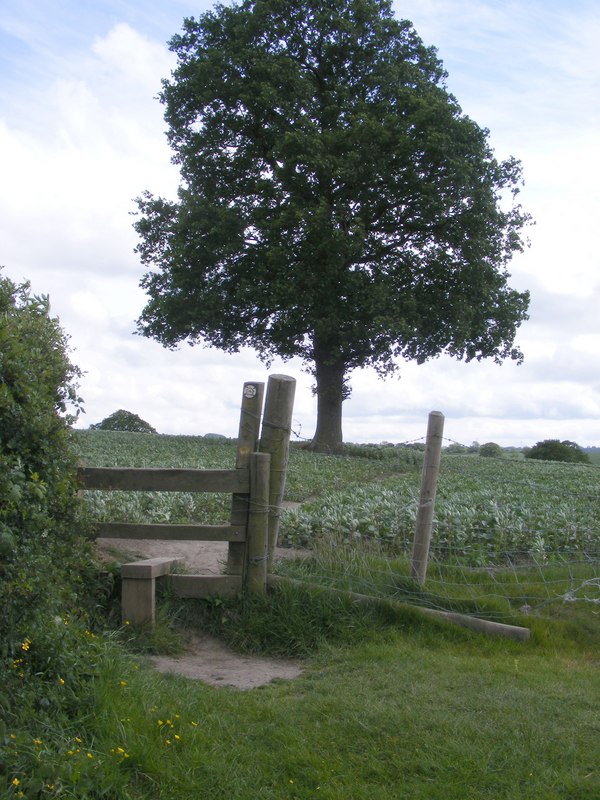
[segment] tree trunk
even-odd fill
[[[315,434],[308,449],[322,453],[340,453],[342,449],[342,404],[345,395],[344,388],[345,364],[339,360],[332,359],[331,356],[323,358],[315,357],[315,368],[317,403],[317,421]]]

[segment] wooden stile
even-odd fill
[[[154,621],[156,580],[167,581],[178,596],[203,598],[215,595],[232,595],[246,588],[251,592],[265,593],[267,583],[267,566],[271,520],[277,521],[284,487],[295,381],[285,376],[272,376],[269,382],[270,391],[269,412],[263,423],[263,451],[257,453],[264,391],[264,383],[250,382],[244,383],[235,468],[227,470],[151,469],[81,467],[77,472],[81,489],[130,491],[213,492],[231,493],[232,497],[230,523],[221,525],[105,522],[95,524],[96,536],[110,538],[171,540],[176,541],[229,541],[227,575],[209,576],[171,574],[171,569],[180,559],[158,558],[122,565],[122,620],[138,624]],[[270,488],[270,480],[275,480],[275,489]]]

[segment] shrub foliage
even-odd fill
[[[74,676],[77,655],[70,640],[78,612],[98,600],[95,590],[97,573],[88,541],[82,536],[82,522],[76,492],[76,461],[71,449],[70,425],[80,405],[76,390],[79,371],[68,357],[68,339],[56,319],[50,316],[48,298],[33,295],[28,284],[18,286],[0,276],[0,606],[0,773],[4,762],[2,743],[9,742],[7,731],[14,731],[59,712],[69,715],[69,695],[64,688],[68,676]]]

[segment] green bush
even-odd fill
[[[479,448],[479,455],[485,457],[503,457],[504,452],[501,446],[494,442],[489,442],[482,444]]]
[[[120,409],[107,417],[101,422],[89,427],[93,430],[106,430],[124,432],[149,433],[156,433],[156,430],[148,423],[135,414],[126,410]]]
[[[525,452],[525,457],[530,459],[578,463],[591,463],[590,457],[574,442],[566,440],[562,441],[551,439],[539,441],[536,445]]]
[[[33,295],[28,284],[18,286],[0,276],[0,608],[0,774],[7,758],[8,731],[16,732],[44,719],[49,726],[58,714],[78,713],[79,701],[63,687],[76,680],[78,652],[69,631],[88,630],[77,621],[102,602],[102,590],[90,543],[82,534],[84,526],[76,493],[76,462],[71,450],[70,425],[81,404],[76,388],[79,371],[68,359],[68,339],[55,319],[50,317],[48,299]]]

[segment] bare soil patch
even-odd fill
[[[218,639],[204,634],[192,634],[185,652],[179,657],[152,656],[150,660],[159,672],[176,674],[216,686],[228,686],[244,690],[256,688],[277,680],[291,680],[299,677],[302,672],[302,664],[297,661],[289,661],[257,656],[245,655],[234,652]]]

